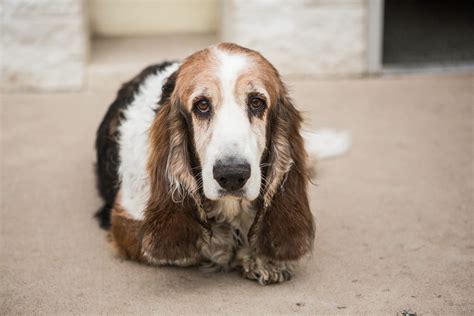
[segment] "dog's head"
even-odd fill
[[[177,71],[169,77],[164,87],[159,110],[150,129],[150,152],[148,164],[151,190],[145,215],[144,234],[144,249],[168,244],[172,250],[178,241],[191,240],[190,245],[195,245],[199,231],[191,229],[194,225],[176,217],[187,214],[197,219],[203,227],[207,227],[207,214],[204,206],[207,202],[224,199],[244,199],[252,202],[257,212],[248,236],[257,251],[267,257],[279,260],[296,260],[311,249],[314,232],[312,216],[309,207],[306,190],[307,183],[306,154],[300,133],[301,117],[291,101],[276,69],[257,52],[230,43],[222,43],[198,52],[185,59]]]
[[[167,187],[174,200],[180,200],[186,195],[194,196],[197,201],[203,196],[210,200],[218,200],[224,198],[238,198],[252,201],[261,196],[265,203],[269,204],[273,195],[281,185],[287,173],[296,160],[300,160],[304,164],[304,151],[299,134],[300,117],[288,97],[287,92],[276,69],[259,53],[230,43],[222,43],[198,52],[185,59],[178,70],[168,80],[163,92],[162,106],[151,132],[153,146],[150,161],[152,173],[159,177],[164,175],[168,182]],[[164,133],[168,135],[169,148],[166,154],[165,169],[157,154],[162,154],[168,146],[163,138]],[[159,178],[152,180],[152,195],[154,183],[162,183]],[[305,174],[304,165],[301,165],[301,176]],[[166,131],[159,131],[166,126]],[[296,143],[291,144],[292,137]]]

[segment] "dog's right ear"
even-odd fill
[[[161,264],[186,265],[196,264],[200,259],[200,243],[206,235],[203,223],[203,212],[200,206],[200,201],[195,194],[197,186],[195,178],[192,174],[188,149],[189,140],[184,119],[179,110],[178,100],[169,97],[164,99],[149,132],[149,145],[148,167],[150,186],[150,191],[148,203],[144,213],[145,217],[142,228],[143,237],[142,242],[142,254],[145,260],[150,263]],[[170,89],[175,84],[168,82],[163,89]]]

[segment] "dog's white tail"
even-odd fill
[[[314,132],[308,131],[302,131],[301,134],[304,140],[306,150],[311,161],[335,157],[345,154],[351,148],[351,136],[349,131],[337,131],[329,129],[322,129]]]

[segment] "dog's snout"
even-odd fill
[[[249,163],[245,162],[226,162],[218,161],[213,168],[213,174],[214,178],[219,184],[222,188],[230,192],[235,191],[242,188],[245,184],[249,178],[251,174],[251,168]]]

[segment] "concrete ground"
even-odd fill
[[[205,274],[197,269],[149,267],[117,258],[106,241],[106,233],[99,228],[92,215],[101,203],[95,189],[93,169],[95,131],[120,82],[130,75],[128,68],[117,74],[109,73],[100,58],[91,69],[88,88],[84,92],[40,94],[2,94],[1,129],[1,209],[0,314],[205,314],[209,313],[242,314],[394,314],[406,311],[419,314],[474,314],[473,173],[473,138],[474,76],[469,74],[417,75],[345,80],[288,80],[294,99],[307,118],[307,127],[349,129],[353,136],[353,147],[348,154],[339,158],[320,162],[318,184],[310,187],[311,202],[318,228],[313,256],[303,262],[295,278],[287,283],[265,287],[239,277],[237,273]]]

